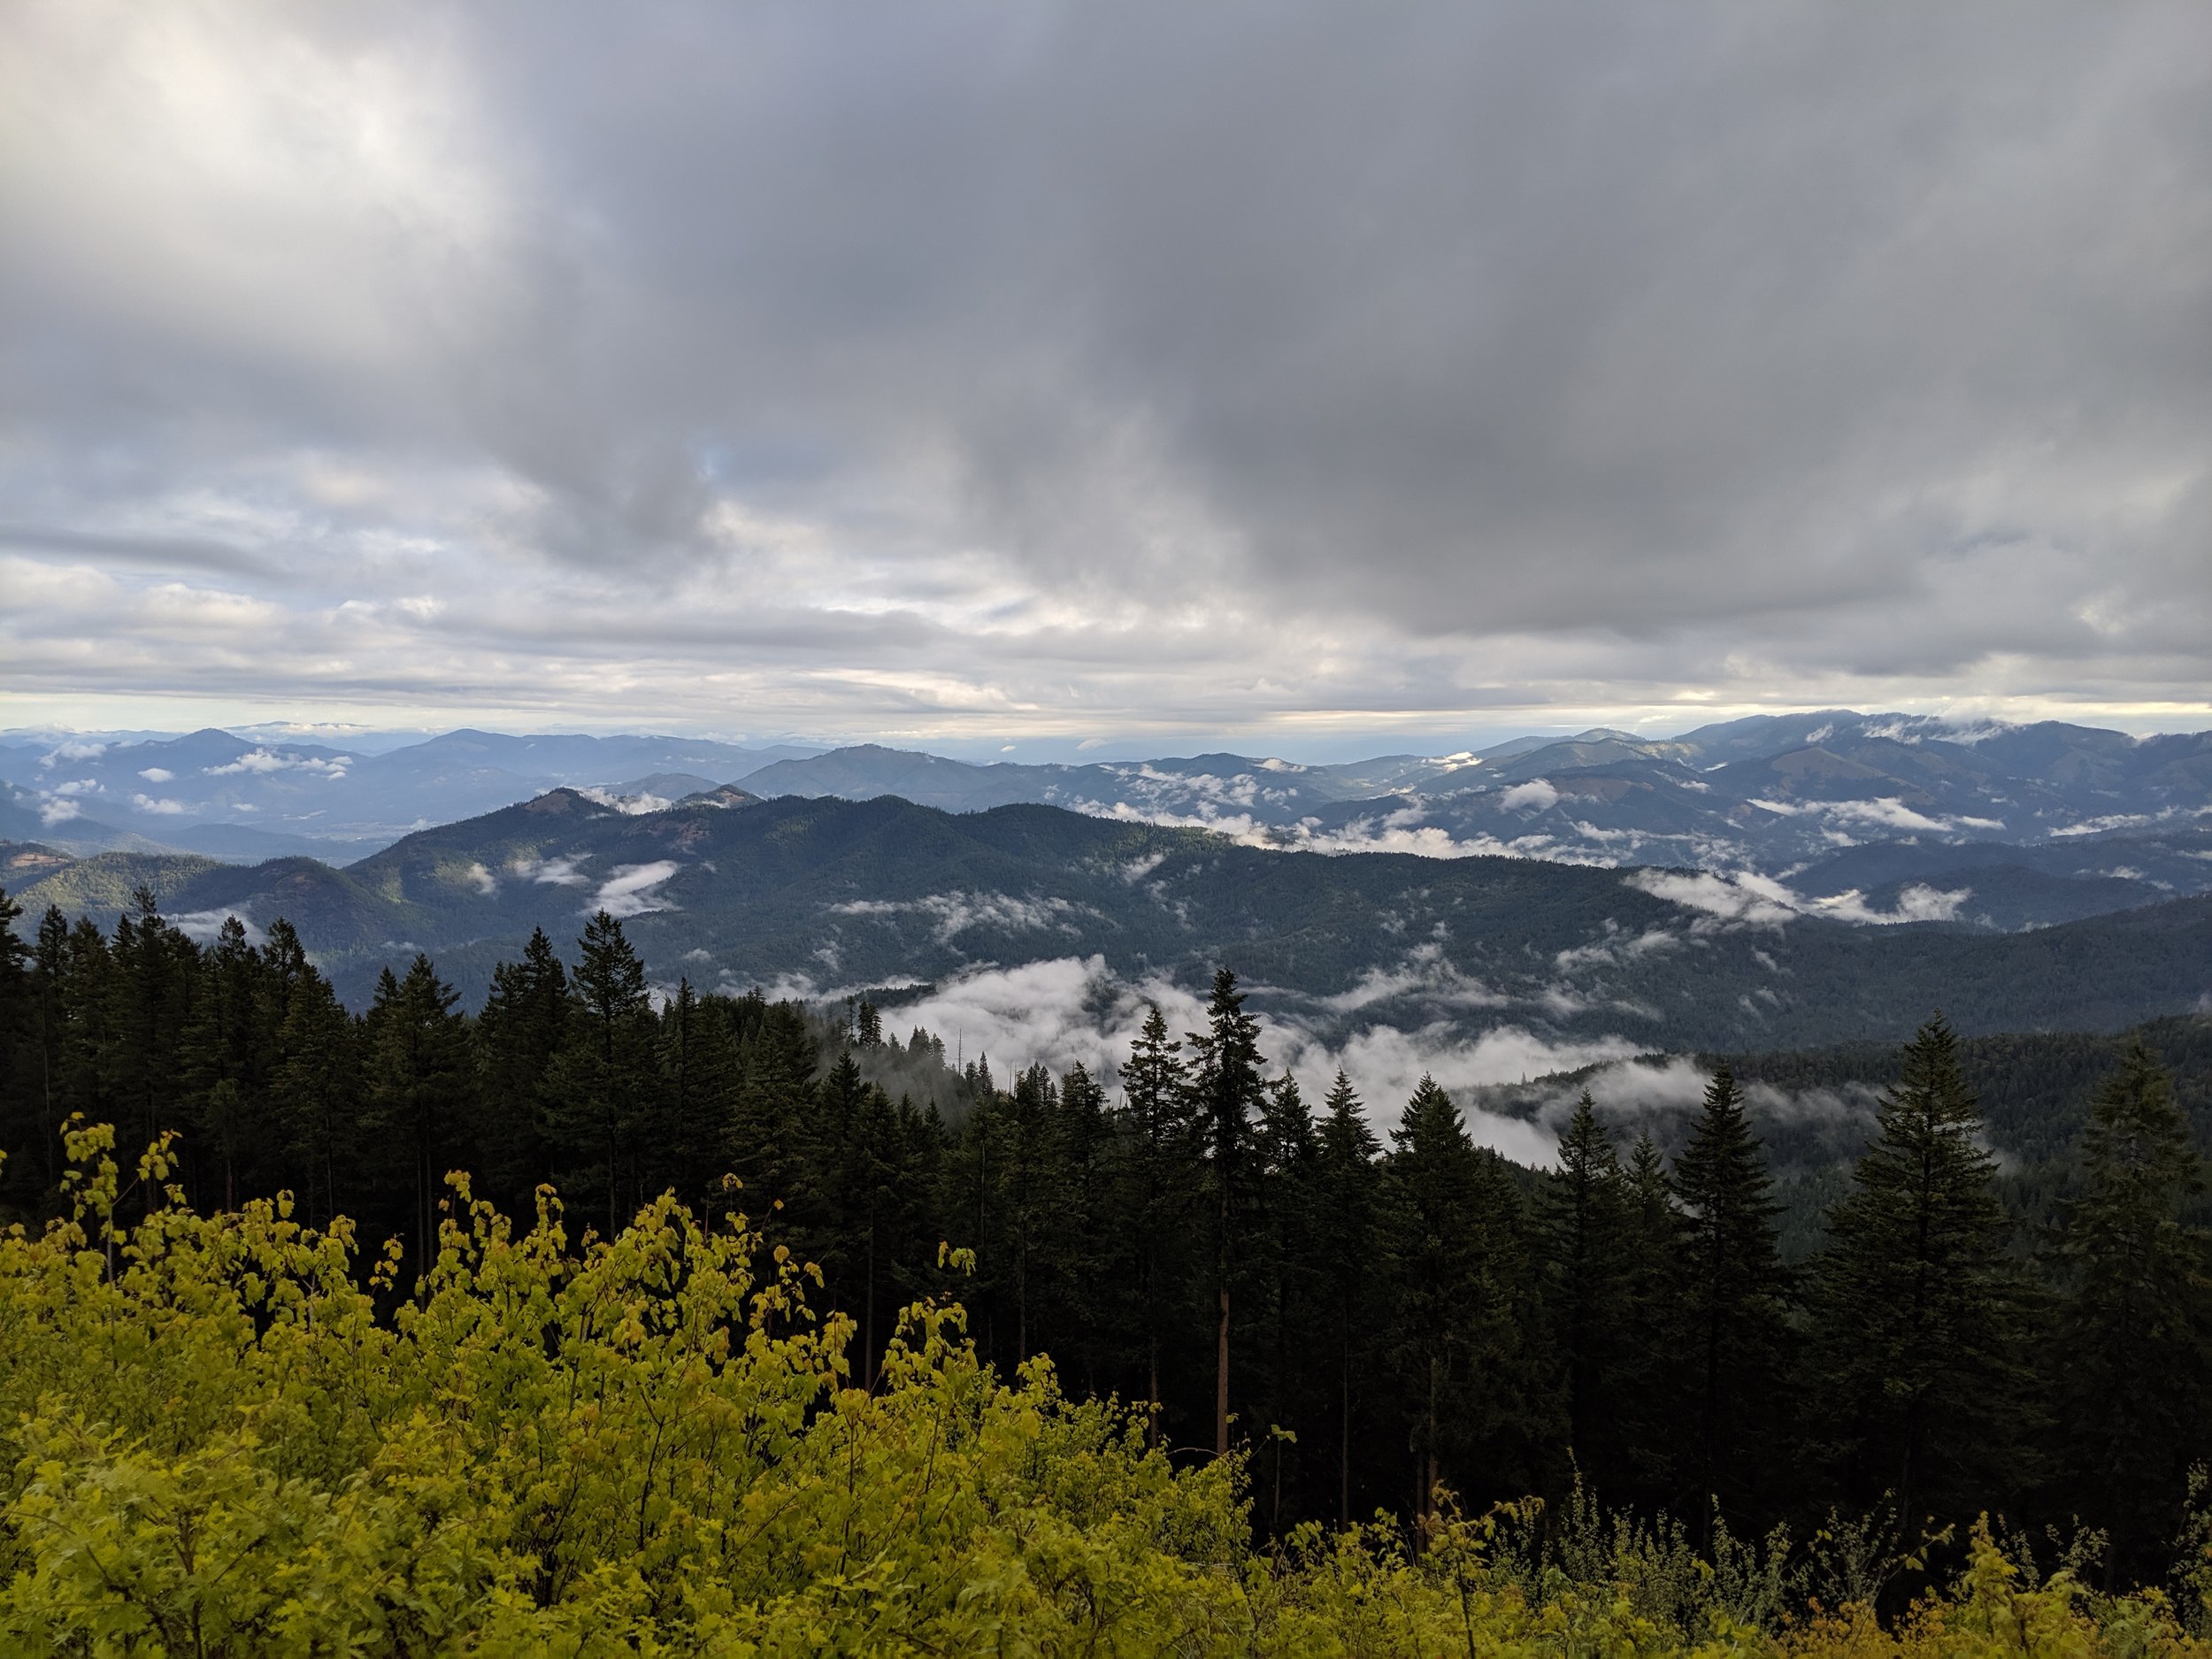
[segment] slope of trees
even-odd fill
[[[1586,1098],[1567,1125],[1555,1171],[1522,1170],[1475,1143],[1451,1094],[1425,1079],[1380,1140],[1346,1078],[1316,1107],[1270,1064],[1233,974],[1218,975],[1203,1030],[1176,1033],[1155,1010],[1112,1080],[1037,1067],[1008,1077],[979,1056],[955,1072],[929,1033],[899,1039],[865,1003],[836,1018],[761,997],[653,992],[618,919],[594,916],[569,959],[541,933],[468,1011],[426,957],[384,978],[366,1014],[350,1016],[281,922],[257,946],[234,922],[204,948],[182,936],[143,893],[110,935],[50,911],[26,940],[0,930],[0,1202],[34,1231],[75,1202],[63,1124],[111,1124],[129,1145],[173,1133],[160,1171],[119,1177],[118,1215],[213,1214],[288,1193],[288,1223],[395,1243],[383,1279],[359,1283],[380,1319],[434,1293],[441,1228],[466,1223],[447,1171],[470,1170],[476,1197],[527,1217],[557,1188],[572,1235],[610,1242],[664,1195],[710,1233],[741,1212],[764,1248],[819,1275],[813,1316],[837,1322],[845,1377],[864,1389],[899,1372],[902,1309],[957,1296],[978,1363],[1009,1379],[1048,1355],[1059,1391],[1125,1405],[1131,1452],[1187,1469],[1227,1455],[1248,1478],[1249,1525],[1280,1543],[1384,1510],[1419,1545],[1491,1504],[1538,1494],[1563,1516],[1591,1494],[1711,1553],[1786,1523],[1807,1537],[1866,1516],[1867,1560],[1921,1562],[1889,1594],[1916,1588],[1985,1510],[2024,1539],[2058,1531],[2101,1588],[2163,1580],[2207,1442],[2212,1263],[2193,1216],[2203,1182],[2186,1122],[2154,1055],[2139,1050],[2099,1084],[2076,1182],[2050,1226],[2008,1212],[1957,1038],[1937,1018],[1909,1046],[1814,1257],[1785,1263],[1766,1151],[1724,1065],[1671,1160],[1647,1136],[1624,1147]]]

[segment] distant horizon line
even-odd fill
[[[1272,749],[1243,746],[1260,733],[1159,735],[1163,746],[1145,748],[1143,736],[1079,739],[1065,734],[1013,737],[998,733],[965,738],[941,735],[754,733],[585,723],[539,727],[510,727],[469,721],[442,726],[375,726],[364,723],[269,719],[173,727],[28,725],[0,728],[0,742],[19,746],[96,739],[117,745],[173,741],[213,730],[243,741],[339,747],[369,743],[357,753],[388,753],[472,731],[488,737],[607,741],[621,738],[711,743],[746,749],[803,749],[824,754],[871,746],[974,764],[1090,764],[1222,754],[1317,767],[1406,756],[1441,760],[1528,739],[1558,741],[1608,731],[1642,743],[1674,741],[1702,729],[1748,720],[1843,717],[1861,719],[1901,718],[1968,732],[2058,725],[2117,733],[2140,741],[2212,732],[2212,714],[2199,716],[2206,724],[2139,729],[2101,724],[2110,714],[2022,718],[1985,711],[1827,707],[1758,708],[1744,713],[1700,710],[1708,717],[1667,730],[1637,729],[1621,717],[1586,723],[1540,723],[1451,733],[1381,730]],[[1678,719],[1692,711],[1676,706],[1664,711]],[[1308,758],[1319,748],[1333,751],[1330,758]],[[1662,716],[1655,710],[1640,718],[1655,724]],[[1385,748],[1394,740],[1410,747]]]

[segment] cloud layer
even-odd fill
[[[38,718],[132,707],[612,720],[900,736],[1437,731],[1643,710],[1847,703],[2082,714],[2131,726],[2201,724],[2212,677],[2212,14],[2199,7],[1837,8],[1069,6],[940,4],[867,21],[805,4],[538,10],[526,30],[497,7],[162,7],[27,0],[0,22],[0,687]]]
[[[1290,1072],[1317,1108],[1340,1068],[1350,1078],[1379,1131],[1394,1125],[1420,1078],[1430,1075],[1460,1098],[1476,1139],[1524,1162],[1548,1162],[1556,1136],[1540,1125],[1476,1110],[1469,1090],[1637,1055],[1642,1046],[1623,1037],[1546,1038],[1509,1020],[1442,1019],[1415,1030],[1325,1019],[1314,1024],[1254,1004],[1271,1076]],[[1157,1004],[1177,1034],[1205,1028],[1203,1001],[1165,979],[1131,982],[1114,974],[1101,957],[1064,956],[1010,968],[981,967],[886,1014],[886,1024],[896,1032],[918,1025],[943,1038],[950,1058],[987,1059],[1002,1086],[1010,1071],[1040,1062],[1059,1071],[1079,1063],[1098,1078],[1115,1080],[1151,1004]]]

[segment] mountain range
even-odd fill
[[[94,849],[137,843],[235,858],[301,850],[364,853],[415,829],[472,816],[561,786],[599,789],[617,798],[671,801],[719,783],[741,783],[751,795],[865,799],[891,795],[956,812],[1039,803],[1102,816],[1201,826],[1286,845],[1488,851],[1591,862],[1718,864],[1778,872],[1871,839],[2018,845],[2107,832],[2190,826],[2212,811],[2212,732],[2145,738],[2063,723],[1962,726],[1924,717],[1826,712],[1744,718],[1656,740],[1602,728],[1561,739],[1533,737],[1438,757],[1401,754],[1324,766],[1225,752],[1129,762],[980,764],[872,744],[821,751],[664,737],[514,736],[466,730],[375,753],[243,737],[211,728],[173,739],[0,742],[0,834]]]
[[[180,925],[204,932],[233,914],[259,930],[285,917],[351,1000],[364,1000],[380,968],[424,949],[471,1000],[540,925],[565,946],[598,907],[621,917],[658,982],[824,992],[870,988],[886,1001],[987,969],[1055,958],[1087,962],[1102,979],[1196,986],[1221,962],[1238,969],[1261,1005],[1319,1031],[1507,1022],[1557,1036],[1649,1048],[1741,1049],[1900,1036],[1939,1004],[1965,1029],[2104,1029],[2212,1004],[2212,893],[2168,899],[2027,931],[1998,932],[1945,918],[1859,926],[1765,879],[1481,855],[1443,859],[1393,852],[1351,857],[1252,846],[1217,833],[1022,803],[959,814],[898,799],[768,798],[726,787],[647,810],[565,787],[464,821],[419,832],[344,869],[299,856],[242,866],[190,855],[111,852],[77,860],[50,849],[13,848],[0,876],[34,913],[49,903],[107,922],[144,881]]]
[[[0,742],[0,840],[35,840],[73,849],[190,850],[234,861],[298,853],[347,861],[374,852],[409,832],[505,806],[558,786],[603,787],[645,776],[682,776],[688,790],[808,752],[783,746],[751,749],[711,741],[648,736],[511,735],[465,729],[379,753],[255,739],[210,727],[175,738]]]

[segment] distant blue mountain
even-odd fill
[[[568,786],[649,804],[726,782],[757,795],[870,800],[890,796],[960,813],[1022,803],[1056,805],[1092,816],[1213,828],[1262,845],[1327,851],[1378,849],[1752,871],[1783,879],[1855,848],[2047,848],[2033,892],[2010,878],[2015,899],[1985,913],[2022,926],[2124,898],[2193,891],[2212,879],[2212,867],[2180,841],[2145,854],[2160,872],[2119,876],[2065,849],[2104,836],[2183,837],[2212,825],[2212,733],[2145,738],[2063,723],[1959,726],[1924,717],[1822,710],[1719,722],[1661,739],[1602,727],[1563,738],[1532,736],[1448,756],[1397,754],[1320,766],[1225,751],[1127,762],[981,764],[871,743],[821,752],[657,736],[516,735],[466,729],[371,754],[204,730],[174,738],[0,743],[0,837],[78,849],[171,848],[231,859],[306,852],[343,862],[418,828],[463,819]],[[1977,868],[2007,862],[1981,850]]]

